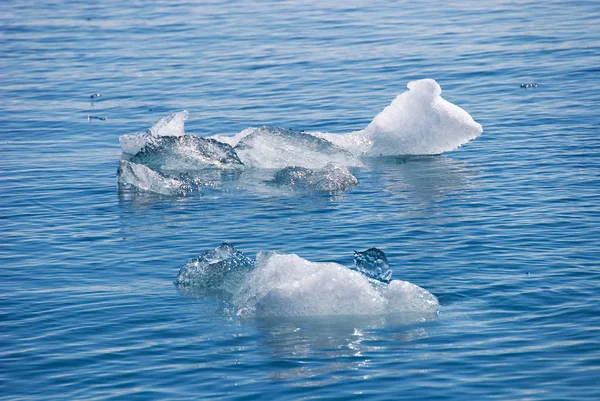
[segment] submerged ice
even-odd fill
[[[374,280],[362,270],[353,270],[336,263],[312,262],[293,254],[283,254],[275,252],[259,252],[254,262],[230,245],[225,243],[188,262],[179,272],[175,284],[187,292],[191,289],[224,291],[237,314],[253,316],[316,316],[339,315],[378,315],[398,313],[411,313],[428,314],[437,312],[439,304],[435,296],[422,288],[408,282],[397,280],[389,280],[391,273],[384,273],[387,282]],[[373,260],[386,260],[383,251],[373,248],[360,254],[371,256]]]
[[[230,137],[216,135],[210,138],[200,137],[186,134],[184,124],[188,116],[187,111],[174,113],[157,121],[147,132],[120,136],[123,159],[135,164],[120,167],[119,180],[139,189],[162,193],[178,193],[171,188],[178,185],[177,179],[161,175],[198,171],[206,169],[241,169],[245,168],[280,169],[275,175],[274,182],[281,185],[327,191],[339,191],[358,184],[356,180],[345,168],[362,166],[361,158],[397,155],[435,155],[452,150],[479,136],[483,128],[464,110],[441,97],[441,88],[435,80],[423,79],[409,82],[407,91],[399,95],[362,130],[347,134],[311,133],[275,127],[250,128]],[[146,166],[147,170],[137,165]]]
[[[355,176],[351,174],[347,168],[329,163],[321,169],[309,169],[301,167],[287,167],[276,172],[272,181],[275,185],[288,187],[296,189],[302,189],[314,191],[334,192],[341,191],[359,184]]]

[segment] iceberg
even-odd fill
[[[272,181],[276,185],[281,186],[285,186],[296,189],[302,189],[314,191],[333,192],[339,192],[358,185],[358,181],[355,176],[351,174],[347,168],[329,163],[321,169],[316,170],[299,167],[287,167],[276,172]]]
[[[360,160],[347,151],[324,139],[302,132],[276,127],[261,127],[249,132],[245,132],[234,148],[243,163],[247,166],[257,168],[282,168],[290,166],[309,168],[321,168],[331,162],[344,166],[362,166]]]
[[[130,161],[135,163],[142,164],[153,170],[161,172],[187,172],[210,168],[244,168],[243,164],[236,153],[230,145],[219,142],[213,139],[204,138],[191,135],[183,136],[164,136],[156,137],[142,148]]]

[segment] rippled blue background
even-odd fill
[[[0,399],[210,399],[431,399],[576,400],[600,398],[600,179],[599,140],[600,73],[600,5],[594,1],[508,1],[356,2],[352,1],[148,2],[7,1],[0,2]],[[466,109],[484,128],[484,135],[458,150],[441,156],[381,159],[356,172],[360,186],[342,195],[330,196],[244,188],[176,199],[118,191],[115,174],[119,157],[118,136],[144,129],[161,116],[184,108],[191,112],[186,131],[200,135],[233,134],[249,126],[267,125],[342,133],[362,128],[414,78],[436,78],[446,99]],[[352,250],[377,246],[386,251],[396,277],[423,286],[439,297],[442,307],[439,320],[411,324],[395,318],[241,319],[231,315],[222,301],[213,297],[187,297],[171,285],[179,268],[191,258],[226,239],[251,256],[261,248],[295,253],[310,260],[352,264]],[[536,89],[520,89],[520,83],[538,82]],[[88,115],[108,117],[106,121],[87,120]],[[91,103],[89,96],[97,91],[102,97]]]

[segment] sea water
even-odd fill
[[[69,1],[3,2],[0,6],[0,324],[0,398],[8,400],[97,399],[478,399],[579,400],[600,398],[600,296],[600,203],[599,118],[600,6],[595,2],[368,2],[153,2],[118,3],[110,1],[86,4]],[[442,87],[441,97],[468,112],[484,132],[458,149],[435,156],[375,154],[348,168],[358,183],[340,191],[316,191],[272,182],[278,167],[206,171],[193,191],[160,193],[119,185],[120,136],[143,131],[161,118],[187,109],[186,133],[204,137],[231,137],[250,127],[279,127],[296,132],[319,132],[329,137],[364,130],[414,80],[432,78]],[[415,284],[437,298],[440,307],[434,315],[404,313],[334,314],[335,304],[325,316],[263,316],[239,313],[234,300],[221,293],[182,288],[173,283],[184,264],[227,241],[253,260],[264,251],[285,255],[266,272],[273,275],[292,267],[302,286],[290,287],[284,279],[267,301],[285,311],[319,307],[313,290],[353,265],[354,252],[375,247],[384,251],[395,281]],[[322,263],[333,269],[315,277],[302,275]],[[242,294],[252,295],[262,281]]]

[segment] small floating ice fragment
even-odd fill
[[[355,176],[351,174],[347,168],[330,163],[321,169],[309,169],[301,167],[287,167],[276,172],[272,182],[276,185],[309,190],[313,191],[334,192],[342,191],[359,184]]]
[[[90,96],[91,99],[95,99],[101,97],[101,94],[100,93],[96,93],[91,95]]]
[[[355,269],[370,279],[374,279],[385,283],[389,283],[392,275],[392,271],[389,266],[386,256],[383,251],[377,248],[371,248],[362,252],[354,251]]]
[[[107,117],[100,116],[96,116],[88,115],[87,117],[88,121],[95,120],[107,121]]]
[[[536,88],[538,85],[535,83],[527,83],[525,84],[521,84],[520,87],[523,88]]]

